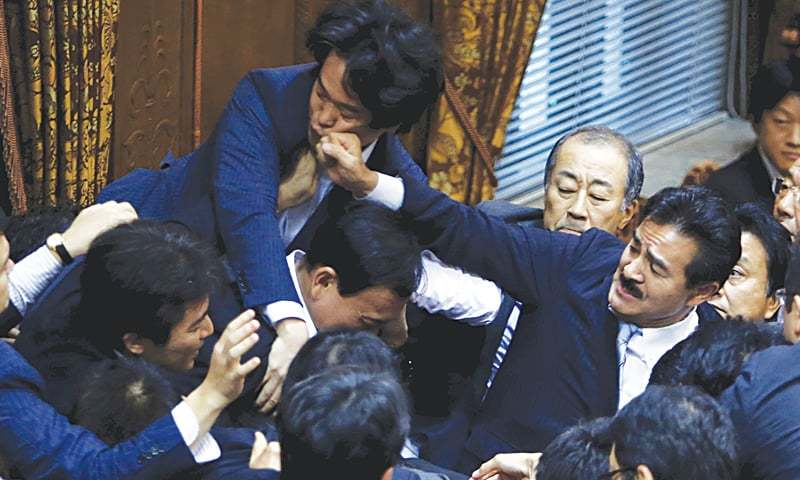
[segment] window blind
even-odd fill
[[[548,0],[508,127],[503,153],[495,168],[499,184],[496,198],[526,204],[542,196],[545,161],[550,150],[560,136],[577,127],[592,124],[606,125],[624,134],[636,144],[641,144],[690,126],[723,109],[726,87],[727,49],[731,20],[728,0]]]

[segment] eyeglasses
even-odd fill
[[[632,473],[636,471],[636,467],[624,467],[602,474],[598,476],[598,480],[614,480],[617,475],[623,475],[624,480],[628,478],[627,473]]]
[[[787,182],[786,179],[781,178],[777,178],[773,180],[772,187],[772,191],[774,195],[778,195],[786,192],[790,192],[796,196],[800,193],[800,186],[792,185]]]

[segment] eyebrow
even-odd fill
[[[363,110],[359,106],[337,101],[331,98],[330,100],[339,108],[349,111],[356,114],[361,114]],[[318,83],[324,92],[330,97],[328,90],[325,86],[321,74],[317,78]]]
[[[646,254],[646,256],[650,262],[665,271],[670,272],[665,262],[661,259],[652,253],[648,247]],[[632,240],[638,244],[642,245],[641,239],[637,231],[635,231]]]

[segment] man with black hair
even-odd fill
[[[741,317],[749,321],[759,322],[776,318],[781,306],[781,300],[779,292],[783,287],[788,262],[791,239],[789,232],[777,222],[767,210],[755,203],[747,203],[737,207],[734,212],[741,228],[741,256],[728,278],[709,304],[713,306],[721,316],[728,318]]]
[[[391,478],[392,467],[399,459],[401,450],[410,426],[409,405],[404,391],[395,376],[350,365],[334,367],[302,380],[287,389],[278,407],[277,424],[281,440],[281,480],[301,480],[313,478],[346,478],[379,480]]]
[[[651,480],[672,478],[690,480],[714,479],[719,480],[734,480],[739,478],[738,451],[735,432],[729,415],[712,397],[692,387],[674,387],[652,386],[620,411],[613,420],[609,428],[609,439],[613,444],[609,458],[609,470],[605,478],[616,480],[628,479]]]
[[[785,345],[786,343],[779,331],[770,325],[757,325],[739,318],[734,318],[723,321],[704,322],[694,333],[674,347],[661,358],[654,368],[650,378],[650,384],[673,386],[678,385],[690,385],[698,387],[706,393],[716,398],[734,382],[747,358],[754,353],[778,345]]]
[[[284,258],[289,251],[307,250],[315,230],[326,218],[340,216],[349,195],[332,183],[318,150],[321,138],[346,132],[355,136],[364,153],[359,160],[384,173],[424,181],[424,174],[402,145],[395,132],[407,130],[438,97],[444,83],[440,49],[431,30],[386,0],[332,2],[308,33],[306,44],[317,63],[251,71],[241,80],[209,140],[192,153],[176,161],[164,159],[169,168],[161,172],[139,171],[109,186],[99,197],[130,200],[144,218],[180,220],[203,238],[215,242],[226,255],[235,279],[225,307],[220,299],[212,302],[212,316],[229,318],[242,307],[255,309],[274,327],[277,337],[272,343],[273,329],[265,329],[259,355],[269,356],[257,404],[266,410],[275,407],[283,377],[293,356],[306,339],[304,310]],[[492,316],[502,297],[498,289],[487,282],[478,282],[478,294],[456,297],[468,307],[456,317]],[[457,272],[451,283],[462,281]]]
[[[136,435],[158,418],[166,414],[179,403],[180,397],[166,378],[162,376],[155,366],[138,358],[120,357],[103,361],[90,367],[84,378],[80,380],[79,394],[74,407],[69,416],[71,422],[92,431],[102,440],[109,445],[116,445]]]
[[[358,151],[330,141],[323,146],[338,172],[334,179],[359,198],[380,196],[412,218],[411,226],[423,244],[447,261],[495,282],[524,305],[512,347],[479,409],[457,470],[470,471],[495,454],[508,451],[540,452],[553,438],[582,419],[611,415],[645,389],[653,366],[666,351],[692,333],[700,321],[719,317],[704,303],[714,295],[727,278],[741,254],[739,224],[722,199],[706,188],[698,187],[663,189],[650,199],[643,212],[643,219],[627,247],[612,235],[594,228],[578,236],[510,225],[457,203],[417,181],[386,177],[358,161]]]
[[[760,352],[753,353],[745,362],[741,372],[730,387],[720,395],[720,403],[728,409],[736,429],[737,437],[741,450],[742,478],[771,479],[800,478],[800,421],[793,406],[800,402],[800,370],[796,367],[800,362],[800,345],[772,347]],[[800,247],[796,244],[791,247],[791,256],[785,281],[786,295],[786,312],[784,318],[784,335],[786,340],[796,344],[800,338]]]
[[[137,356],[169,370],[184,372],[192,369],[205,340],[215,329],[208,315],[208,302],[222,275],[222,268],[213,249],[196,238],[183,227],[146,220],[139,220],[110,229],[94,240],[83,263],[77,262],[71,273],[73,277],[80,274],[80,288],[65,293],[66,298],[59,295],[48,296],[43,300],[48,303],[37,307],[46,313],[56,309],[66,310],[66,316],[50,318],[37,310],[31,313],[33,324],[23,330],[16,347],[46,378],[48,398],[64,414],[72,411],[78,392],[77,381],[88,367],[103,359],[112,359],[121,354]],[[185,394],[197,384],[191,384],[180,391]]]
[[[800,158],[800,95],[800,61],[793,56],[788,60],[771,63],[760,68],[753,80],[750,96],[750,108],[753,126],[758,136],[756,144],[738,159],[723,168],[712,173],[705,184],[715,190],[733,205],[749,202],[757,202],[771,210],[775,198],[772,187],[774,182],[788,176],[790,167]]]

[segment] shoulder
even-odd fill
[[[0,342],[0,374],[0,388],[16,388],[23,387],[39,390],[42,386],[42,379],[36,370],[13,348],[4,342]]]
[[[764,168],[757,150],[754,147],[743,154],[738,158],[715,172],[711,173],[706,184],[711,187],[718,186],[731,186],[735,182],[741,181],[743,177],[750,181],[750,173],[753,168]]]

